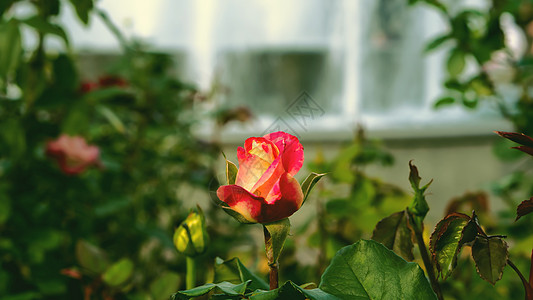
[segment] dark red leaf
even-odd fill
[[[525,200],[517,206],[517,216],[515,220],[516,221],[521,218],[521,217],[530,213],[533,212],[533,198],[532,196],[529,200]]]
[[[503,137],[527,147],[533,147],[533,138],[521,133],[508,132],[498,131],[494,131],[498,134]]]
[[[513,147],[511,148],[516,149],[533,156],[533,147],[523,146],[516,146],[518,147]]]

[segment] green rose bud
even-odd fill
[[[188,216],[175,230],[173,238],[174,245],[179,252],[187,256],[192,257],[205,253],[209,239],[206,229],[204,214],[198,205],[197,212],[192,209]]]

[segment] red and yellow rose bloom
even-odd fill
[[[270,133],[262,137],[251,137],[246,140],[243,147],[238,147],[237,156],[239,165],[234,184],[230,184],[219,187],[217,191],[218,198],[225,203],[234,211],[238,213],[247,221],[253,223],[269,223],[289,217],[299,209],[304,201],[304,193],[298,182],[294,177],[302,167],[304,159],[303,147],[296,137],[287,133],[280,131],[278,132]]]

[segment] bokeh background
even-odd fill
[[[408,162],[413,159],[425,183],[433,178],[427,198],[430,206],[426,229],[428,238],[435,224],[450,211],[469,213],[475,209],[488,233],[509,235],[511,256],[525,272],[533,242],[531,217],[514,222],[516,205],[532,195],[531,159],[511,148],[514,144],[498,137],[493,130],[533,133],[533,103],[531,86],[533,75],[533,2],[525,0],[463,1],[411,0],[305,1],[181,0],[133,1],[89,0],[1,0],[0,13],[0,299],[168,299],[169,295],[185,286],[185,258],[177,252],[172,242],[173,231],[197,204],[204,210],[211,242],[206,253],[199,257],[198,285],[212,281],[215,257],[226,259],[238,256],[248,268],[264,275],[268,271],[262,247],[262,228],[258,225],[240,225],[217,207],[214,192],[225,180],[223,155],[236,162],[236,149],[248,137],[283,130],[299,137],[305,149],[305,169],[297,177],[300,181],[308,171],[328,172],[303,208],[291,218],[293,227],[281,261],[281,277],[300,284],[320,281],[320,275],[337,250],[362,238],[369,238],[377,221],[409,204]],[[506,268],[502,281],[493,286],[479,278],[465,248],[453,277],[442,283],[446,299],[519,299],[522,294],[519,279]],[[61,136],[81,137],[75,141],[52,148]],[[87,148],[98,147],[97,156]]]

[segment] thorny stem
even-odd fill
[[[524,287],[525,293],[525,300],[533,300],[533,289],[520,271],[514,264],[510,259],[507,259],[507,263],[517,274],[521,280]]]
[[[416,224],[412,224],[415,234],[416,239],[420,254],[423,260],[424,265],[430,281],[432,288],[436,294],[439,300],[444,300],[437,278],[435,276],[434,268],[429,256],[423,237],[421,227]],[[408,213],[409,219],[415,222],[413,217],[411,213]]]
[[[278,261],[274,261],[274,259],[272,251],[272,238],[269,232],[266,227],[263,227],[264,231],[265,249],[269,267],[269,282],[270,290],[272,290],[277,289],[279,285],[278,272],[279,265]]]

